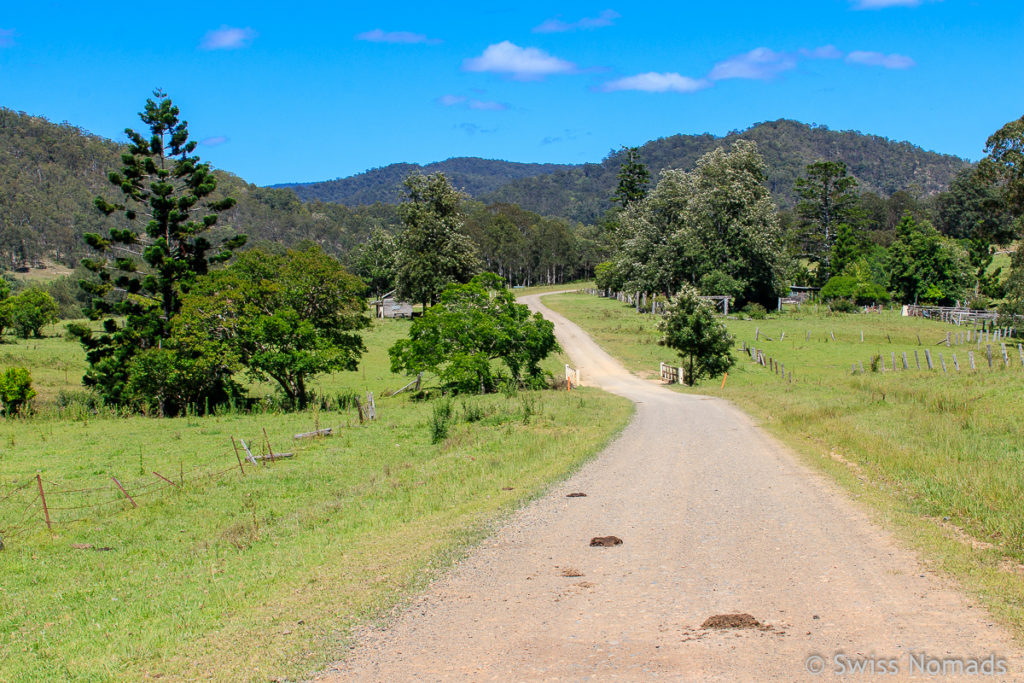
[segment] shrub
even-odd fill
[[[838,298],[832,300],[829,305],[833,312],[846,313],[852,313],[856,312],[860,309],[852,298]]]
[[[761,320],[767,318],[767,311],[765,307],[758,303],[749,303],[740,311],[752,319]]]
[[[442,441],[447,437],[452,415],[452,404],[450,399],[443,399],[436,404],[433,408],[431,423],[431,443],[436,444]]]
[[[27,410],[29,402],[37,395],[31,384],[31,376],[27,369],[20,367],[11,367],[0,373],[0,412],[7,416],[22,413]]]
[[[55,322],[59,319],[59,306],[52,296],[39,289],[29,288],[5,300],[0,306],[6,309],[9,323],[20,337],[26,338],[30,336],[41,337],[42,327]]]

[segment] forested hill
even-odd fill
[[[471,157],[461,157],[424,165],[408,163],[398,163],[374,169],[352,176],[328,181],[305,183],[289,183],[272,186],[290,188],[304,201],[338,202],[350,206],[356,206],[378,202],[387,203],[397,203],[402,197],[402,181],[415,170],[424,173],[444,172],[454,185],[474,197],[481,197],[494,192],[514,180],[574,169],[573,165],[508,162]]]
[[[700,156],[718,146],[727,145],[740,138],[756,141],[768,167],[768,183],[780,208],[794,205],[793,184],[808,163],[823,159],[844,161],[859,182],[859,188],[886,196],[898,190],[915,190],[928,194],[944,190],[958,170],[968,163],[958,157],[930,152],[906,142],[900,142],[852,131],[838,131],[788,120],[777,120],[719,137],[711,135],[676,135],[648,142],[640,148],[640,159],[655,175],[665,168],[692,169]],[[400,182],[410,170],[445,171],[456,185],[480,200],[514,203],[542,215],[561,216],[587,223],[594,223],[610,205],[609,199],[616,185],[622,152],[615,152],[601,162],[573,166],[535,165],[469,158],[456,159],[420,167],[409,164],[397,164],[339,180],[292,186],[301,197],[355,204],[365,201],[398,202]]]
[[[82,234],[86,232],[105,233],[110,224],[91,204],[97,193],[111,198],[118,192],[106,181],[107,172],[120,168],[121,146],[66,123],[54,124],[48,120],[0,107],[0,270],[51,257],[72,266],[85,252]],[[396,228],[399,221],[394,206],[379,205],[351,208],[338,204],[302,203],[291,190],[257,187],[228,172],[217,171],[218,191],[238,199],[236,207],[222,216],[222,224],[249,235],[251,242],[270,241],[292,246],[305,238],[316,241],[334,253],[342,253],[366,239],[373,225]]]

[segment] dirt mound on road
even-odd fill
[[[734,629],[759,628],[763,626],[756,618],[749,614],[743,613],[736,614],[722,614],[712,616],[705,620],[701,626],[704,629]]]

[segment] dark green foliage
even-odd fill
[[[699,292],[692,286],[684,285],[674,298],[658,326],[664,337],[658,343],[677,351],[688,367],[685,379],[687,385],[693,386],[700,378],[720,376],[736,363],[730,351],[732,340],[723,323],[717,319],[714,309],[710,303],[699,298]]]
[[[28,407],[29,403],[36,393],[31,384],[31,376],[28,370],[22,367],[11,367],[0,372],[0,413],[6,416],[16,415],[25,411]]]
[[[304,408],[309,400],[308,381],[318,374],[334,370],[355,370],[364,347],[358,331],[368,326],[363,297],[365,285],[315,245],[304,250],[278,255],[255,249],[243,253],[229,267],[197,280],[194,291],[185,297],[183,309],[174,326],[173,344],[193,358],[201,359],[209,370],[204,376],[245,368],[254,379],[276,381],[290,406]]]
[[[426,306],[435,303],[438,296],[447,285],[454,282],[467,282],[480,268],[475,246],[463,232],[463,195],[454,189],[442,173],[427,176],[412,174],[405,181],[408,197],[400,208],[405,228],[399,237],[396,270],[397,295],[405,300],[421,302]]]
[[[620,277],[613,261],[605,261],[598,264],[595,268],[595,285],[600,289],[611,291],[620,291],[624,285],[622,278]]]
[[[431,422],[431,444],[437,444],[447,438],[452,417],[452,404],[450,398],[444,398],[433,406]]]
[[[1000,269],[989,272],[996,246],[1011,243],[1018,235],[1019,226],[1015,221],[1005,200],[1004,189],[995,181],[994,167],[989,159],[977,167],[963,171],[953,181],[948,191],[938,195],[935,212],[938,229],[945,235],[961,239],[968,250],[969,259],[975,273],[975,293],[991,296],[1001,296]]]
[[[496,389],[500,379],[492,364],[500,359],[513,383],[535,387],[543,385],[543,375],[538,363],[558,347],[551,323],[538,314],[531,314],[526,306],[516,302],[500,277],[490,272],[475,276],[467,285],[450,284],[441,295],[439,303],[413,322],[408,338],[397,341],[389,351],[393,372],[419,373],[426,370],[437,374],[445,385],[454,391],[487,393]]]
[[[443,173],[455,187],[473,197],[481,197],[497,190],[502,186],[517,179],[536,176],[574,168],[570,165],[520,163],[469,157],[461,157],[424,165],[408,163],[398,163],[374,169],[348,177],[327,181],[307,183],[286,183],[274,186],[291,190],[304,201],[335,202],[354,207],[376,203],[397,204],[404,195],[403,183],[410,174],[424,174]]]
[[[109,404],[125,404],[144,386],[137,382],[129,388],[133,357],[149,349],[159,349],[170,336],[172,323],[181,309],[181,299],[210,265],[226,261],[245,241],[245,235],[225,235],[216,251],[205,234],[218,223],[218,214],[234,206],[234,199],[214,196],[217,182],[209,167],[192,154],[198,143],[189,140],[187,122],[179,120],[179,110],[165,94],[157,90],[138,116],[149,129],[146,135],[126,128],[131,143],[121,157],[122,169],[108,173],[108,179],[122,194],[112,201],[98,195],[93,202],[97,209],[114,222],[106,238],[97,233],[85,233],[84,239],[99,255],[82,262],[97,278],[81,281],[81,288],[93,297],[86,312],[92,320],[104,318],[103,332],[97,336],[82,327],[68,328],[80,336],[90,365],[83,382],[96,389]],[[222,399],[224,391],[211,391],[205,398]]]
[[[840,161],[818,161],[806,166],[806,175],[795,180],[794,188],[800,200],[796,206],[796,213],[803,221],[802,256],[808,258],[817,265],[817,274],[820,281],[825,281],[834,271],[831,261],[832,253],[840,224],[848,224],[855,218],[857,211],[856,179],[848,174],[846,165]]]
[[[2,337],[5,331],[11,325],[11,313],[9,307],[5,305],[10,293],[10,287],[6,279],[0,276],[0,342],[2,342]]]
[[[642,199],[647,195],[650,178],[650,174],[646,166],[639,161],[639,147],[623,147],[621,153],[625,157],[618,173],[618,185],[615,192],[612,196],[612,201],[619,204],[623,209],[631,204]]]
[[[998,182],[1003,195],[1004,202],[1016,217],[1024,216],[1024,117],[1006,124],[987,139],[985,150],[988,156],[982,166],[982,170],[989,178]]]
[[[0,302],[0,319],[12,328],[20,338],[41,337],[42,328],[59,320],[59,306],[52,296],[40,289],[32,287],[24,290]],[[0,322],[0,332],[4,325]]]
[[[849,223],[840,223],[837,228],[834,243],[831,250],[830,265],[832,272],[839,273],[861,256],[867,246],[856,230]]]
[[[469,202],[464,225],[465,232],[477,246],[485,268],[500,275],[511,286],[541,283],[552,284],[591,275],[596,261],[596,248],[583,226],[575,226],[562,219],[546,218],[509,204],[494,204],[486,206]]]
[[[935,303],[948,305],[966,297],[972,279],[966,253],[958,244],[941,236],[929,222],[917,222],[907,213],[896,228],[897,238],[890,250],[890,289],[897,299],[905,303]]]

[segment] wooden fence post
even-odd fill
[[[946,373],[947,369],[943,356],[944,355],[940,352],[938,353],[941,366],[944,373]]]
[[[893,371],[897,370],[896,358],[896,354],[897,353],[893,352],[891,353],[892,367]]]
[[[929,370],[935,369],[933,367],[932,359],[930,354],[930,350],[926,348],[925,350],[926,362]]]
[[[240,456],[237,445],[233,436],[231,438],[234,450],[240,471],[244,477],[245,473]]]
[[[117,478],[112,475],[111,474],[111,478],[124,495],[130,501],[134,508],[138,508],[137,504],[128,493],[121,484]]]
[[[916,367],[919,371],[921,369],[918,351],[915,349],[914,351]]]
[[[976,370],[974,355],[974,351],[969,349],[968,354],[969,362],[971,370],[974,371]]]
[[[37,480],[38,488],[43,507],[45,520],[48,530],[52,530],[52,526],[47,504],[41,479],[41,475],[37,473]]]
[[[959,364],[957,358],[956,353],[953,353],[953,361],[955,369],[958,373],[960,369]]]
[[[907,353],[905,352],[906,351],[902,352],[902,359],[904,371],[909,369]]]
[[[992,366],[992,349],[990,344],[986,344],[987,354],[987,358],[988,364],[991,369]]]

